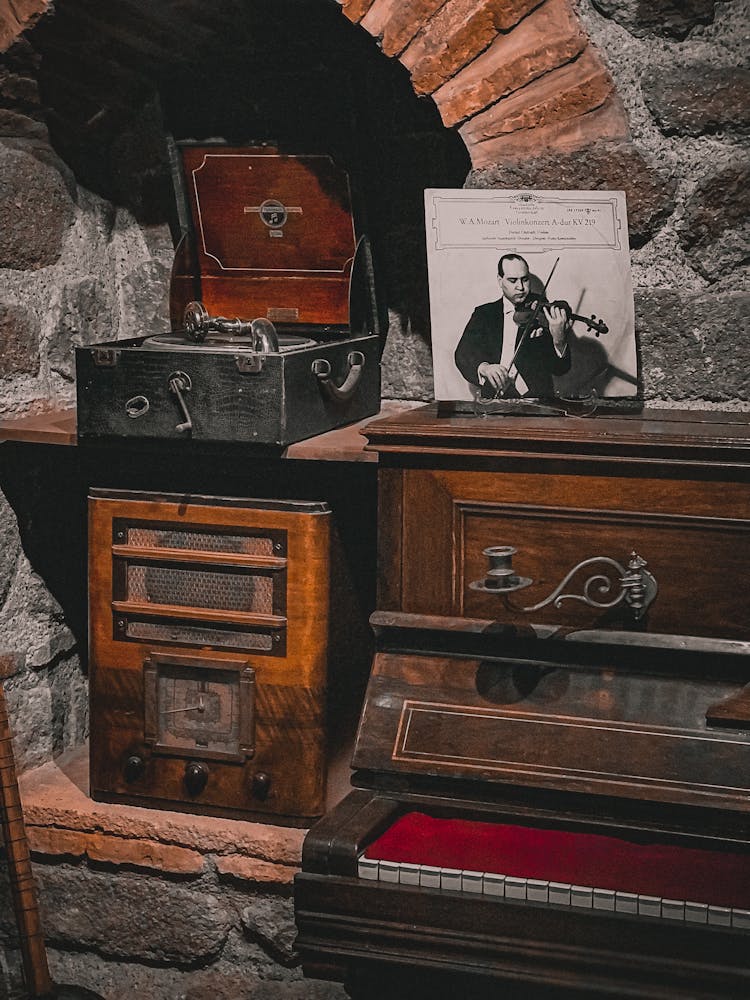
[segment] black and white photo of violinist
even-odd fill
[[[425,192],[427,243],[435,398],[439,400],[580,399],[592,396],[625,397],[637,395],[637,363],[625,196],[623,192],[476,190],[431,189]]]

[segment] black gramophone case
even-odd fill
[[[182,145],[177,153],[186,207],[186,232],[176,251],[170,291],[171,330],[160,336],[113,341],[76,350],[78,437],[123,437],[239,441],[282,446],[377,413],[380,400],[380,340],[371,260],[367,240],[356,231],[347,176],[328,156],[291,156],[271,148]],[[253,349],[253,339],[234,330],[212,331],[198,344],[184,334],[182,318],[186,304],[200,300],[210,316],[248,321],[261,317],[272,321],[279,336],[279,351]]]

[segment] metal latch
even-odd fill
[[[238,371],[243,374],[256,374],[262,371],[265,363],[265,359],[263,355],[259,354],[248,353],[235,356],[235,360]]]
[[[115,348],[96,347],[92,349],[92,358],[95,366],[100,367],[115,367],[118,363],[120,354],[120,350]]]

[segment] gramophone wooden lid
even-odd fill
[[[290,156],[268,147],[182,146],[186,193],[193,225],[202,299],[210,313],[250,319],[261,315],[280,323],[349,324],[349,280],[356,243],[348,181],[345,173],[327,156]]]

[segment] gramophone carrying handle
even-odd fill
[[[321,387],[332,400],[339,402],[348,400],[354,393],[360,381],[365,364],[365,355],[359,351],[351,351],[346,358],[349,366],[349,370],[343,382],[338,386],[333,382],[331,375],[332,370],[330,361],[324,358],[315,359],[312,364],[312,371],[316,376]]]

